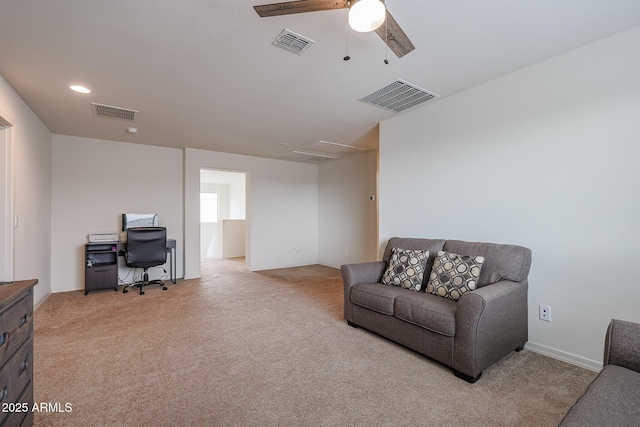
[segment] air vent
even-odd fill
[[[366,151],[365,149],[358,147],[342,144],[341,144],[321,140],[314,142],[306,148],[316,151],[331,153],[340,154],[351,154],[358,153]]]
[[[135,121],[135,114],[139,112],[139,111],[117,107],[100,104],[96,103],[91,103],[94,115],[100,117],[123,120],[130,121]]]
[[[272,44],[293,53],[300,55],[313,44],[316,43],[315,42],[291,31],[286,29],[284,29],[280,34],[273,42]]]
[[[337,159],[333,156],[297,151],[293,151],[283,155],[282,158],[288,160],[298,161],[319,164],[328,161]]]
[[[400,112],[430,100],[440,96],[415,86],[407,82],[398,79],[397,81],[359,100],[391,111]]]

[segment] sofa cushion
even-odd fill
[[[584,394],[573,406],[565,416],[560,425],[562,427],[607,426],[640,426],[640,412],[639,408],[640,396],[640,373],[615,365],[606,365]]]
[[[443,250],[449,252],[461,254],[473,254],[483,256],[485,260],[477,286],[480,287],[503,280],[518,282],[526,280],[531,266],[531,250],[521,246],[507,244],[503,244],[472,242],[453,240],[447,240],[444,246]]]
[[[423,284],[424,274],[429,253],[428,251],[420,250],[407,250],[399,248],[393,248],[392,255],[387,268],[381,280],[382,284],[398,286],[416,291],[421,291]]]
[[[356,284],[351,289],[351,294],[350,298],[352,303],[380,313],[390,315],[394,315],[394,301],[397,295],[404,292],[411,292],[402,288],[376,283],[378,284]]]
[[[418,293],[408,293],[404,293],[396,296],[394,314],[397,318],[424,328],[431,331],[447,336],[455,336],[455,321],[457,305],[455,301],[428,294]]]
[[[429,251],[430,254],[427,263],[424,275],[424,285],[428,280],[429,276],[434,259],[438,251],[443,250],[445,243],[444,239],[407,238],[397,237],[393,237],[388,240],[383,256],[383,260],[388,264],[391,258],[393,248],[396,247],[405,249]]]
[[[439,251],[433,265],[426,291],[429,293],[448,298],[456,301],[466,292],[476,289],[478,280],[484,261],[484,257],[478,256],[461,255],[443,251]]]

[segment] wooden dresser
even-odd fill
[[[33,280],[16,281],[12,283],[0,285],[0,427],[27,426],[33,426],[33,415],[31,411],[34,399],[33,394],[33,288],[39,281]]]

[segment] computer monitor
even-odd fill
[[[122,213],[122,231],[126,231],[128,228],[137,227],[158,227],[158,214],[131,213]]]

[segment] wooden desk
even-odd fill
[[[126,242],[97,242],[85,244],[85,296],[89,292],[108,289],[118,290],[118,256],[124,256],[127,246]],[[166,248],[169,255],[170,278],[171,282],[175,284],[177,280],[176,275],[176,239],[167,239]]]

